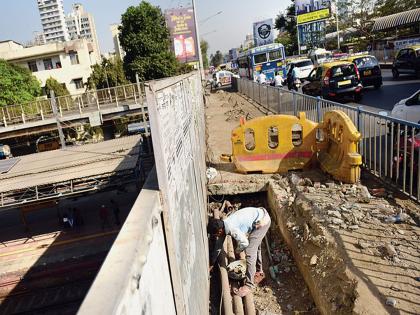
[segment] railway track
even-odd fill
[[[94,279],[105,257],[106,252],[102,254],[83,258],[83,259],[71,262],[62,262],[53,266],[49,266],[42,270],[30,270],[13,280],[0,282],[0,315],[17,314],[75,314]]]

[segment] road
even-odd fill
[[[415,92],[420,89],[420,80],[414,77],[402,75],[398,80],[393,80],[391,69],[382,69],[383,79],[383,85],[380,89],[376,90],[372,87],[365,88],[362,101],[359,104],[351,103],[357,105],[365,105],[367,110],[379,111],[382,110],[391,111],[394,105],[401,99],[409,97]]]

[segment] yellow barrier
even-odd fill
[[[357,152],[357,144],[361,136],[347,115],[341,111],[331,111],[324,114],[324,122],[319,124],[307,119],[304,112],[299,113],[298,117],[289,115],[276,115],[260,117],[247,121],[241,118],[240,125],[233,130],[231,138],[232,144],[232,155],[221,155],[222,160],[233,162],[240,173],[282,173],[292,170],[305,169],[318,157],[322,169],[332,175],[335,179],[350,183],[358,182],[360,178],[361,157]],[[317,141],[317,134],[324,134],[322,141]]]
[[[232,160],[235,164],[238,171],[245,173],[254,172],[267,173],[286,172],[290,170],[302,169],[310,162],[316,149],[316,129],[318,124],[306,119],[306,115],[302,111],[298,117],[287,115],[275,115],[255,118],[246,122],[242,120],[240,126],[236,128],[232,131]]]
[[[330,174],[336,179],[348,183],[354,183],[360,181],[360,166],[362,163],[361,155],[357,153],[357,144],[361,138],[361,134],[357,130],[350,118],[343,112],[338,110],[337,110],[324,113],[324,119],[322,129],[324,130],[327,146],[324,150],[320,150],[318,158],[322,170]]]

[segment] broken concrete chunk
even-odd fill
[[[340,218],[342,217],[340,212],[338,211],[328,211],[328,215],[331,216],[338,218],[342,219]]]
[[[370,244],[362,240],[358,240],[358,246],[363,249],[365,249],[371,246],[370,245]]]
[[[310,266],[315,266],[317,263],[318,259],[317,255],[313,255],[310,260]]]
[[[386,244],[385,247],[387,254],[392,257],[397,255],[397,253],[394,246],[390,244]]]
[[[333,218],[332,217],[331,222],[336,225],[340,225],[345,222],[341,219],[337,218]]]
[[[360,194],[359,198],[361,202],[368,203],[370,202],[371,198],[371,196],[368,190],[365,186],[360,186]]]
[[[386,300],[386,305],[394,307],[396,306],[397,302],[394,298],[388,297]]]

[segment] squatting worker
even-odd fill
[[[210,263],[212,267],[216,261],[217,257],[221,250],[225,236],[229,235],[237,241],[238,246],[236,250],[237,254],[245,249],[247,268],[245,285],[240,288],[234,293],[242,297],[248,294],[254,286],[254,278],[263,277],[261,246],[262,241],[268,230],[271,223],[271,219],[265,208],[247,207],[235,212],[223,220],[217,219],[210,219],[208,226],[208,230],[210,237],[214,242],[210,246],[211,250],[210,255]]]

